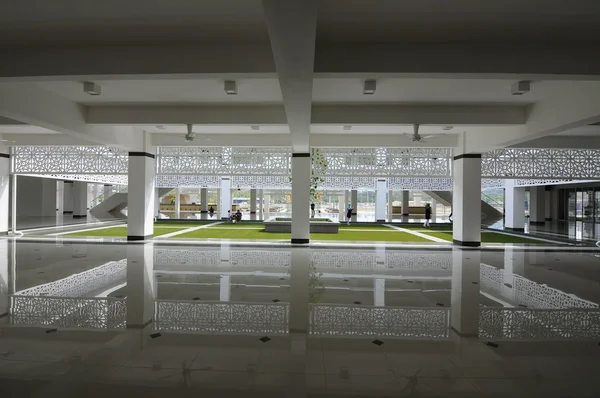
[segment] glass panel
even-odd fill
[[[569,189],[571,190],[567,190],[568,213],[568,219],[571,220],[575,220],[577,215],[577,210],[576,191],[573,189]]]
[[[581,192],[582,196],[582,208],[583,220],[589,222],[593,221],[594,214],[593,191],[591,190],[585,190]]]
[[[576,194],[576,219],[580,221],[583,217],[583,193],[579,190]]]
[[[596,222],[600,222],[600,191],[596,191],[595,194],[595,216]]]

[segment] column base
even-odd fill
[[[505,227],[504,230],[506,231],[519,232],[523,232],[526,230],[523,228],[515,228]]]
[[[545,225],[545,221],[529,221],[530,225]]]
[[[255,214],[258,212],[254,211],[255,212],[252,211],[251,210],[250,214]]]
[[[73,215],[73,218],[77,218],[82,219],[80,218],[85,218],[88,216],[86,215]]]
[[[384,223],[387,221],[384,219],[379,219],[377,220],[376,221],[376,222],[380,223]]]
[[[309,239],[292,238],[291,241],[292,244],[307,244],[309,243]]]
[[[477,241],[462,241],[454,239],[453,242],[453,244],[458,246],[473,247],[479,247],[481,246],[481,242]]]
[[[128,234],[127,239],[129,241],[140,241],[149,239],[153,237],[153,234],[145,236],[129,236]]]
[[[410,215],[408,214],[404,214],[403,212],[402,216],[404,217],[408,217]]]
[[[206,210],[201,210],[200,213],[202,214],[206,214],[209,212]]]
[[[545,221],[552,221],[552,218],[551,217],[547,217],[546,219],[545,217]]]
[[[63,211],[63,214],[73,214],[73,211]]]

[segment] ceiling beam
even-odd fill
[[[273,56],[281,89],[287,122],[291,133],[293,152],[308,153],[310,146],[309,142],[311,118],[313,83],[313,74],[318,7],[318,0],[289,1],[271,0],[263,0],[263,10],[269,34]]]
[[[9,141],[8,146],[72,146],[98,145],[98,143],[93,141],[62,134],[26,134],[21,133],[17,134],[2,134],[2,139]]]
[[[151,142],[153,146],[158,146],[162,147],[171,146],[183,146],[228,147],[284,147],[288,148],[292,146],[292,143],[290,134],[196,134],[194,140],[190,142],[185,140],[185,134],[160,133],[151,135]]]
[[[327,105],[317,104],[311,107],[311,124],[353,125],[409,125],[415,123],[435,125],[520,125],[526,123],[526,106],[500,105],[479,106],[475,105],[390,105],[386,104],[372,105]],[[176,106],[166,105],[124,106],[92,106],[87,108],[87,122],[91,124],[157,125],[178,124],[219,125],[286,125],[287,121],[284,105],[220,105]]]
[[[533,148],[556,149],[600,149],[600,141],[598,137],[588,136],[548,136],[509,146],[512,148]]]

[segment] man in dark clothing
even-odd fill
[[[425,221],[424,225],[425,227],[429,227],[430,226],[430,222],[432,210],[430,205],[428,202],[425,206]]]

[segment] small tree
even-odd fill
[[[328,167],[328,163],[326,158],[320,149],[314,147],[311,151],[311,167],[310,190],[310,198],[311,202],[318,202],[322,199],[322,195],[318,195],[317,192],[319,185],[325,181],[324,175]],[[292,178],[290,174],[289,180],[291,184]],[[291,169],[289,170],[291,175]]]

